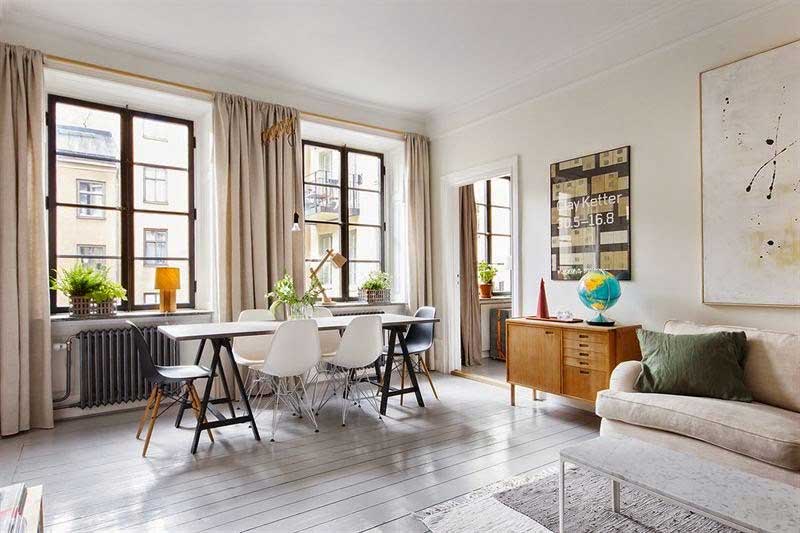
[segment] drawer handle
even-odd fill
[[[587,361],[579,361],[579,364],[582,365],[587,365],[590,363]]]
[[[555,333],[552,331],[545,331],[545,334],[549,335],[553,335]]]
[[[586,357],[588,357],[590,354],[587,352],[579,352],[579,356]]]
[[[579,372],[580,374],[584,374],[587,375],[591,373],[589,371],[581,370]]]
[[[589,347],[589,345],[584,343],[579,343],[579,347]]]
[[[589,336],[585,334],[579,334],[579,338],[585,339],[590,337]]]

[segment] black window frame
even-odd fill
[[[302,140],[303,154],[303,187],[304,195],[303,210],[305,214],[305,185],[329,187],[340,190],[340,219],[336,221],[327,221],[308,219],[304,218],[305,223],[339,225],[341,250],[335,250],[343,254],[348,260],[341,269],[340,290],[341,296],[332,298],[336,302],[358,301],[358,296],[350,296],[350,264],[355,263],[374,263],[379,262],[381,270],[385,271],[386,252],[385,247],[386,228],[385,217],[385,172],[384,156],[382,153],[353,148],[343,145],[336,145],[307,140]],[[305,158],[305,146],[313,146],[337,151],[340,155],[339,185],[326,185],[306,181]],[[348,162],[350,153],[367,155],[379,158],[380,164],[380,187],[378,191],[350,186]],[[350,248],[349,230],[354,227],[371,227],[379,229],[380,239],[380,261],[351,259],[349,252]],[[380,219],[379,224],[349,223],[350,190],[374,193],[379,194],[380,210]],[[322,258],[308,258],[304,257],[304,261],[318,261]]]
[[[134,217],[136,213],[147,213],[186,216],[188,224],[188,257],[163,257],[164,261],[186,261],[188,265],[188,285],[189,302],[179,303],[178,308],[195,308],[197,285],[195,271],[195,223],[197,219],[194,197],[194,151],[196,147],[193,121],[174,117],[52,94],[48,94],[48,103],[46,119],[48,147],[48,190],[46,204],[48,211],[48,251],[50,273],[58,267],[57,259],[84,259],[81,255],[57,254],[58,233],[57,207],[78,208],[87,207],[79,203],[61,202],[57,200],[57,156],[63,155],[79,159],[91,160],[91,158],[57,153],[57,126],[56,105],[63,104],[78,106],[114,113],[120,115],[120,157],[112,161],[120,165],[120,200],[118,206],[91,206],[102,211],[117,211],[120,217],[120,256],[86,256],[91,258],[119,261],[120,269],[120,282],[127,291],[130,298],[121,302],[120,309],[126,311],[159,309],[157,304],[135,304],[135,266],[137,261],[143,262],[147,257],[135,256]],[[188,159],[187,168],[182,168],[135,161],[133,132],[134,118],[179,124],[187,127],[187,149]],[[187,211],[179,211],[139,208],[135,204],[135,182],[134,169],[136,165],[143,167],[151,167],[176,170],[187,173],[188,200]],[[57,305],[57,291],[50,289],[50,309],[53,314],[67,312],[69,307]]]
[[[491,215],[492,207],[500,209],[507,209],[509,212],[509,220],[512,216],[511,213],[512,207],[492,204],[491,181],[495,179],[506,179],[509,183],[509,192],[510,194],[511,181],[510,176],[501,176],[474,183],[475,186],[480,185],[484,185],[484,193],[485,203],[475,201],[476,207],[479,205],[484,207],[484,232],[478,231],[476,235],[484,236],[486,243],[486,255],[485,260],[491,264],[498,264],[491,261],[492,257],[492,236],[513,238],[511,233],[501,233],[492,231],[492,219]],[[511,287],[506,291],[496,291],[493,286],[493,295],[502,296],[511,295]],[[477,258],[478,262],[485,259]],[[510,195],[509,193],[509,204],[510,202]]]

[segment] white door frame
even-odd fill
[[[521,309],[520,226],[518,172],[518,155],[513,155],[496,161],[448,174],[440,178],[440,189],[441,207],[438,212],[438,225],[441,231],[442,255],[443,260],[440,281],[443,285],[444,304],[441,315],[443,320],[446,372],[461,369],[460,333],[460,241],[458,237],[460,228],[459,188],[482,180],[510,176],[511,184],[512,236],[512,316],[521,316]]]

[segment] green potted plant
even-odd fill
[[[311,277],[311,286],[302,296],[298,296],[293,279],[288,273],[274,284],[272,291],[265,295],[268,305],[271,298],[273,300],[269,308],[274,315],[281,304],[285,305],[286,316],[290,319],[298,319],[311,318],[313,315],[313,309],[316,302],[322,292],[322,287],[318,279]]]
[[[54,271],[55,275],[50,280],[52,289],[60,292],[69,298],[69,315],[75,317],[83,317],[91,315],[92,305],[92,293],[102,285],[105,276],[103,272],[92,266],[77,261],[71,268],[63,268],[59,271]]]
[[[497,273],[497,268],[485,261],[481,261],[478,265],[478,276],[480,281],[479,288],[480,298],[492,298],[492,283]]]
[[[388,273],[380,271],[373,271],[368,275],[367,279],[363,282],[359,288],[359,296],[361,300],[371,304],[376,303],[389,303],[391,300],[391,277]]]
[[[120,300],[127,300],[126,295],[127,291],[118,283],[108,277],[108,267],[103,267],[100,269],[103,273],[103,281],[91,294],[91,298],[95,304],[95,311],[97,315],[108,316],[116,315],[117,309],[117,302]]]

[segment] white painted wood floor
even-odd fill
[[[474,381],[435,373],[434,378],[442,401],[436,401],[426,383],[421,383],[427,408],[419,408],[412,396],[406,396],[405,407],[399,407],[399,398],[391,398],[387,415],[382,422],[371,409],[350,410],[347,427],[340,427],[340,403],[333,401],[320,414],[320,433],[315,433],[308,423],[285,415],[275,443],[269,443],[270,411],[258,417],[263,441],[255,441],[246,425],[216,429],[214,445],[203,434],[196,457],[189,454],[193,421],[186,417],[183,430],[174,428],[174,408],[158,421],[146,460],[140,457],[142,442],[134,438],[141,410],[58,423],[54,430],[40,430],[0,441],[0,483],[21,482],[44,485],[46,528],[50,531],[166,530],[173,531],[392,531],[415,532],[427,529],[409,514],[499,480],[539,469],[556,461],[559,447],[596,436],[599,421],[593,415],[550,402],[532,402],[524,392],[517,408],[508,406],[508,391]]]

